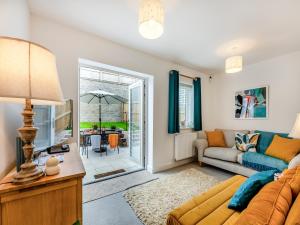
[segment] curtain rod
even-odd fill
[[[197,78],[198,77],[193,77],[182,74],[180,74],[178,75],[189,79],[196,80]]]

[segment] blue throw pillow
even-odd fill
[[[244,210],[247,206],[250,201],[258,192],[264,185],[274,180],[274,174],[278,171],[276,170],[270,170],[268,171],[258,172],[247,179],[239,188],[233,196],[228,206],[228,208],[240,211]]]

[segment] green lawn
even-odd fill
[[[102,123],[102,128],[111,128],[111,126],[117,126],[115,127],[120,128],[124,130],[127,130],[128,126],[128,123],[124,122],[102,122],[101,125]],[[100,122],[94,123],[96,122],[80,122],[80,129],[92,128],[93,126],[93,125],[97,124],[98,127],[100,127]],[[127,128],[126,126],[127,123]]]

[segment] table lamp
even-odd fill
[[[289,137],[293,138],[300,139],[300,113],[298,113],[297,116],[294,126],[292,130],[289,135]]]
[[[0,101],[6,102],[25,103],[25,107],[22,114],[24,123],[23,127],[18,129],[20,136],[24,143],[23,151],[25,158],[25,163],[21,165],[21,170],[13,176],[13,183],[18,184],[23,184],[37,180],[44,175],[43,171],[37,167],[33,160],[34,145],[33,143],[37,133],[37,128],[33,126],[33,121],[34,113],[32,109],[32,104],[41,105],[46,105],[61,104],[63,99],[60,85],[56,67],[56,60],[54,55],[47,49],[37,44],[27,41],[19,39],[6,37],[0,37]]]

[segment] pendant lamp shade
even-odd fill
[[[241,56],[233,56],[228,58],[227,57],[225,64],[225,72],[230,74],[231,73],[236,73],[242,71],[243,65],[243,57]]]
[[[33,104],[44,104],[48,105],[55,104],[61,104],[63,97],[57,72],[55,56],[47,49],[37,44],[27,41],[19,39],[3,37],[0,37],[0,101],[6,101],[11,102],[24,103],[24,99],[30,99]]]
[[[139,11],[139,31],[142,36],[147,39],[156,39],[160,37],[163,33],[164,27],[163,29],[164,17],[164,10],[162,4],[160,0],[142,0]]]

